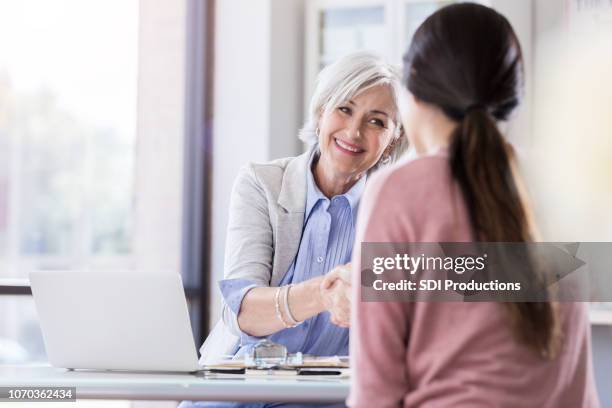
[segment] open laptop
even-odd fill
[[[175,273],[95,272],[68,271],[37,271],[30,274],[31,288],[39,317],[48,358],[52,366],[73,369],[91,369],[190,372],[199,370],[198,359],[191,328],[185,296],[180,275]]]

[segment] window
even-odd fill
[[[0,255],[3,277],[24,278],[31,269],[83,268],[100,264],[129,265],[133,251],[134,197],[134,179],[136,120],[138,5],[136,1],[85,3],[76,1],[51,2],[30,0],[2,2],[0,14],[0,105],[2,120],[0,124],[2,167],[0,171],[1,188]]]
[[[203,30],[189,30],[194,19],[187,10],[201,11],[194,1],[152,2],[133,0],[99,0],[84,2],[77,0],[8,0],[0,3],[0,294],[29,293],[27,275],[31,270],[128,270],[182,272],[193,316],[202,315],[200,308],[201,280],[199,264],[185,259],[192,254],[185,247],[202,247],[191,241],[203,235],[191,231],[194,217],[206,213],[200,204],[202,188],[191,191],[191,182],[203,180],[202,175],[193,175],[204,168],[201,157],[185,153],[193,150],[191,136],[200,129],[189,124],[203,119],[189,113],[203,96],[189,94],[200,92],[198,70],[189,65],[204,63],[188,54],[205,43],[191,39]],[[31,297],[0,297],[7,307],[0,307],[0,344],[5,344],[19,361],[43,361],[41,334],[30,329],[38,326]],[[189,200],[183,200],[184,190],[189,190]],[[0,363],[12,357],[0,355]],[[195,24],[204,24],[201,17]]]
[[[385,10],[383,6],[364,6],[349,8],[333,8],[320,11],[320,37],[321,49],[320,70],[343,55],[352,52],[365,49],[378,50],[384,46],[387,33],[385,29]]]

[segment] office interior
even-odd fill
[[[216,282],[222,278],[225,235],[231,186],[239,170],[246,162],[261,162],[302,153],[305,147],[298,138],[318,70],[345,53],[360,50],[373,51],[398,65],[414,31],[429,14],[452,1],[418,0],[92,0],[4,0],[0,5],[0,364],[45,364],[45,348],[27,277],[31,270],[123,270],[182,273],[196,344],[200,344],[221,314],[221,295]],[[541,214],[544,235],[551,241],[612,241],[610,163],[582,173],[581,164],[611,158],[610,143],[597,134],[553,137],[555,90],[573,92],[577,79],[590,79],[593,89],[578,88],[566,112],[590,115],[589,103],[601,107],[612,100],[612,80],[598,71],[597,61],[612,55],[612,44],[593,40],[612,28],[612,5],[605,1],[567,0],[482,0],[509,18],[520,38],[526,64],[526,85],[523,106],[504,129],[523,161],[528,180],[532,174],[536,215]],[[612,406],[612,302],[591,305],[593,361],[602,406]],[[176,407],[177,401],[89,401],[78,401],[76,407]],[[548,190],[547,177],[554,177],[563,189]],[[576,69],[584,69],[584,75],[571,76]],[[548,168],[538,163],[551,159]]]

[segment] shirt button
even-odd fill
[[[320,256],[317,258],[317,262],[319,263],[322,263],[323,262],[323,258],[324,257]]]

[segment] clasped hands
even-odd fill
[[[340,265],[330,271],[324,276],[320,283],[319,290],[321,299],[324,309],[330,313],[330,321],[334,324],[343,327],[348,328],[350,324],[351,282],[350,284],[351,264],[349,263],[345,265]]]

